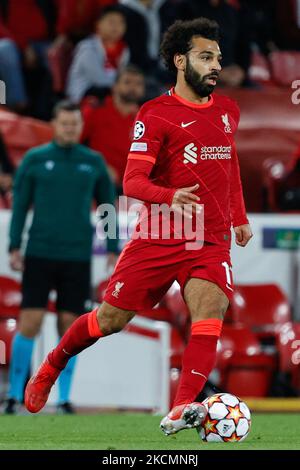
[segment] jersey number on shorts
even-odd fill
[[[231,290],[233,290],[232,287],[232,269],[227,262],[223,262],[222,265],[225,269],[226,277],[226,287]]]

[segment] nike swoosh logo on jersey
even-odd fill
[[[183,128],[187,127],[196,122],[196,120],[186,123],[181,122],[183,123],[181,123],[181,127]]]

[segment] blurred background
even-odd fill
[[[217,365],[211,376],[207,390],[226,390],[239,396],[252,398],[252,409],[300,410],[300,178],[300,0],[119,0],[1,0],[0,5],[0,78],[5,85],[1,87],[0,126],[0,327],[1,353],[0,380],[0,397],[5,398],[12,338],[17,330],[21,298],[21,274],[10,269],[8,252],[8,234],[12,205],[12,186],[14,174],[28,149],[51,141],[53,134],[51,120],[53,107],[65,97],[80,105],[84,119],[81,143],[102,154],[118,193],[122,195],[122,182],[134,116],[142,103],[164,92],[173,85],[173,79],[159,60],[159,44],[165,29],[176,19],[188,19],[203,16],[218,20],[221,30],[221,48],[224,59],[220,82],[216,91],[236,99],[241,109],[241,120],[236,138],[246,205],[254,236],[245,251],[233,246],[235,290],[234,299],[227,316],[219,345]],[[139,312],[139,317],[119,336],[81,355],[75,375],[72,400],[78,407],[95,408],[107,407],[158,410],[164,412],[172,402],[177,387],[182,355],[189,332],[189,316],[175,283],[160,304],[150,311]],[[93,248],[92,301],[101,302],[108,278],[105,243],[95,236]],[[56,341],[55,324],[55,291],[50,296],[46,320],[35,346],[33,369]],[[126,218],[120,213],[121,232],[126,233]],[[99,376],[94,377],[94,365],[99,364]],[[112,363],[119,373],[111,377]]]

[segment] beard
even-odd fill
[[[202,98],[207,97],[214,91],[215,85],[205,83],[205,80],[210,77],[217,78],[217,74],[212,74],[201,76],[192,66],[189,60],[188,55],[187,57],[186,68],[184,73],[184,77],[186,82],[196,94]]]

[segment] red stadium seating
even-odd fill
[[[275,370],[274,359],[272,356],[267,356],[266,354],[252,357],[241,357],[239,362],[233,363],[228,371],[226,382],[222,387],[231,393],[241,397],[265,397],[269,395],[273,374]]]
[[[21,290],[20,283],[13,279],[4,276],[0,276],[0,317],[5,319],[12,318],[18,318],[20,310],[21,298]]]
[[[223,92],[237,101],[241,110],[241,117],[239,129],[236,135],[236,140],[239,157],[246,207],[249,212],[260,212],[264,210],[263,199],[264,175],[265,174],[264,161],[268,159],[276,159],[284,164],[290,160],[290,156],[298,146],[300,138],[300,131],[299,106],[295,106],[291,100],[292,90],[269,87],[261,91],[255,90],[235,90],[227,89]]]
[[[271,72],[269,63],[267,59],[263,54],[258,51],[252,53],[251,59],[251,63],[248,71],[248,75],[251,80],[259,83],[266,84],[271,83]]]
[[[276,365],[276,357],[273,355],[268,355],[262,352],[259,342],[255,336],[247,326],[240,324],[232,326],[224,324],[217,355],[217,368],[219,369],[221,378],[220,383],[221,388],[239,396],[247,396],[258,397],[267,396],[270,388],[272,378]]]
[[[279,366],[281,371],[286,372],[291,372],[295,368],[299,369],[300,365],[300,323],[288,322],[281,326],[279,333],[276,339],[276,344],[279,355]]]
[[[31,148],[45,143],[51,140],[53,136],[53,131],[50,124],[31,118],[18,116],[18,115],[0,108],[0,130],[3,136],[4,141],[8,149],[9,156],[16,167],[18,166],[25,152]]]
[[[299,202],[296,196],[295,200],[295,188],[299,188],[300,184],[300,172],[298,168],[299,166],[300,154],[296,155],[292,155],[289,161],[285,164],[277,159],[269,159],[265,160],[264,165],[265,172],[264,185],[266,192],[266,205],[267,209],[276,212],[283,212],[288,213],[299,212]],[[294,195],[293,199],[282,196],[287,193],[290,189]]]
[[[287,164],[285,164],[279,160],[274,158],[270,158],[265,160],[263,164],[264,174],[265,205],[267,211],[280,212],[278,204],[278,189],[282,180],[286,173]]]
[[[272,77],[276,84],[280,86],[285,86],[290,88],[293,81],[299,79],[300,79],[300,52],[292,51],[275,51],[270,54],[270,63],[271,65]]]
[[[260,285],[236,285],[232,303],[233,315],[235,322],[240,322],[250,327],[256,334],[260,338],[264,338],[277,335],[282,325],[291,320],[291,315],[290,306],[286,296],[278,286],[273,284],[264,284]]]

